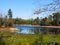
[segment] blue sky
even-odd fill
[[[25,19],[29,19],[39,17],[39,18],[43,17],[48,16],[50,12],[45,12],[38,15],[34,15],[33,13],[35,10],[41,8],[39,7],[44,7],[41,5],[47,4],[53,1],[51,0],[0,0],[0,13],[2,13],[6,15],[7,15],[8,8],[9,9],[11,9],[13,13],[13,18],[17,18],[16,17]]]

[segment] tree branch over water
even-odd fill
[[[60,6],[60,0],[52,0],[52,2],[48,4],[44,5],[45,6],[35,11],[34,14],[39,14],[43,12],[49,11],[60,12],[60,8],[59,10]]]

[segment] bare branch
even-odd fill
[[[33,13],[35,14],[39,14],[43,12],[50,11],[59,11],[60,4],[60,0],[53,0],[53,2],[46,5],[45,6],[45,7],[38,10]]]

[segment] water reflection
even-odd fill
[[[46,31],[47,31],[51,32],[56,33],[58,29],[60,33],[60,29],[54,28],[45,28],[34,26],[17,26],[15,27],[20,29],[21,30],[16,33],[25,34],[39,34],[43,33],[41,32],[46,33]]]

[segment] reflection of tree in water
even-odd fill
[[[40,27],[35,27],[31,29],[31,32],[34,32],[34,34],[38,34],[39,35],[39,39],[35,41],[35,45],[39,44],[37,45],[43,44],[43,30],[44,32],[43,28],[42,31]],[[39,43],[40,42],[42,43]]]
[[[29,30],[35,34],[40,34],[44,33],[45,29],[46,30],[48,29],[46,28],[47,29],[39,27],[36,27],[32,28]]]
[[[29,30],[35,34],[39,34],[40,30],[40,28],[36,27],[32,28]]]
[[[59,30],[56,28],[45,28],[35,27],[31,29],[31,32],[34,32],[34,34],[38,34],[39,35],[39,39],[35,41],[35,45],[40,44],[43,45],[43,38],[45,33],[43,33],[47,31],[45,30],[52,31],[53,34],[54,30]],[[51,41],[55,42],[52,40],[55,38],[51,39]],[[58,45],[58,43],[55,43],[55,45]],[[52,42],[48,43],[50,44],[51,43],[52,45]],[[39,42],[40,42],[41,43],[39,43]]]
[[[60,30],[60,28],[44,28],[38,27],[34,27],[30,29],[30,32],[33,32],[35,34],[43,34],[41,33],[46,34],[47,32],[47,31],[52,33],[53,35],[53,33],[57,34],[58,32],[56,31]]]

